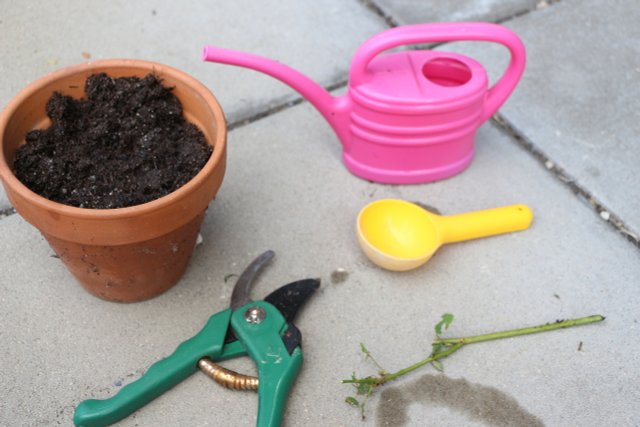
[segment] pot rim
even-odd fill
[[[34,205],[61,215],[85,219],[94,219],[116,220],[141,215],[161,209],[181,199],[203,183],[208,175],[225,159],[225,151],[227,128],[224,113],[217,99],[205,85],[190,75],[176,68],[156,62],[136,59],[116,58],[92,61],[65,67],[47,74],[32,82],[12,98],[0,115],[0,178],[15,191],[30,199]],[[23,102],[52,81],[62,79],[70,75],[86,72],[92,69],[122,68],[123,67],[136,68],[158,73],[160,75],[170,75],[175,79],[196,90],[211,108],[215,121],[216,129],[214,141],[208,141],[214,148],[211,156],[199,172],[183,186],[172,192],[157,199],[141,204],[127,207],[106,209],[83,208],[67,205],[50,200],[34,192],[18,180],[4,155],[2,147],[3,134],[9,120]]]

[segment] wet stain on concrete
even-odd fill
[[[452,379],[444,375],[433,375],[427,374],[415,381],[402,386],[388,388],[382,392],[376,415],[376,426],[400,426],[416,420],[410,420],[408,414],[409,405],[417,403],[427,406],[434,406],[445,407],[465,415],[469,419],[490,426],[496,426],[543,427],[544,425],[539,418],[522,408],[516,400],[498,389],[468,382],[464,379]]]

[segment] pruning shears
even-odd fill
[[[74,422],[76,426],[87,427],[105,426],[116,422],[128,416],[185,379],[200,368],[218,382],[230,388],[241,389],[257,389],[259,397],[257,427],[280,426],[287,397],[302,364],[301,333],[293,323],[298,310],[320,285],[320,279],[305,279],[290,283],[274,291],[261,301],[253,301],[249,299],[250,288],[261,269],[274,257],[274,251],[267,251],[253,261],[240,276],[233,290],[230,307],[210,317],[203,329],[193,337],[179,345],[173,354],[153,364],[142,377],[122,388],[116,395],[104,400],[87,400],[80,403],[75,411]],[[245,355],[249,355],[257,366],[258,378],[246,376],[225,369],[214,363]]]

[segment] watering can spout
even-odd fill
[[[212,46],[205,46],[201,55],[204,61],[220,63],[252,69],[269,75],[283,82],[298,92],[314,106],[330,124],[341,140],[343,139],[341,134],[344,128],[340,123],[346,118],[349,104],[349,100],[345,96],[337,97],[333,96],[321,86],[304,75],[290,67],[273,60],[256,55]]]

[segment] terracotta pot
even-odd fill
[[[184,272],[193,249],[207,207],[221,186],[226,166],[226,125],[223,112],[216,99],[204,85],[179,70],[160,64],[137,60],[118,59],[93,62],[69,67],[45,76],[27,87],[12,100],[0,116],[0,173],[7,195],[17,212],[27,221],[39,229],[56,253],[86,290],[103,299],[124,302],[140,301],[158,295],[174,285]],[[153,72],[159,75],[165,85],[175,87],[174,93],[182,103],[186,119],[202,129],[208,143],[214,147],[213,154],[204,167],[192,180],[174,192],[159,199],[132,207],[113,209],[85,209],[65,205],[48,200],[32,192],[17,179],[12,170],[13,161],[17,147],[24,143],[27,131],[49,126],[50,122],[45,113],[45,105],[54,90],[77,98],[84,97],[84,81],[91,75],[102,71],[113,77],[143,76]]]

